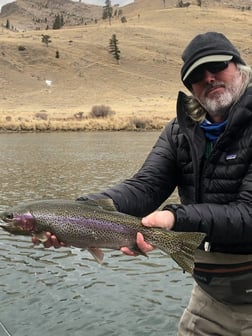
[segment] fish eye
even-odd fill
[[[6,219],[11,220],[14,218],[13,214],[11,213],[6,213],[5,216]]]

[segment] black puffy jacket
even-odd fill
[[[113,199],[119,211],[137,216],[143,216],[158,208],[170,195],[178,187],[181,204],[171,204],[167,207],[173,210],[176,216],[175,231],[198,231],[207,233],[207,239],[211,244],[211,250],[226,253],[252,254],[252,87],[248,87],[246,91],[237,103],[232,108],[229,113],[227,126],[224,132],[217,141],[208,159],[205,159],[205,136],[198,123],[192,121],[187,115],[186,94],[179,93],[177,108],[177,117],[166,126],[140,170],[131,178],[107,190],[102,194]]]

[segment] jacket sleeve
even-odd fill
[[[238,191],[236,200],[227,204],[216,204],[208,203],[184,205],[180,204],[169,204],[163,208],[174,212],[176,219],[176,223],[174,227],[174,231],[197,231],[207,233],[207,240],[215,246],[222,246],[237,245],[241,251],[241,246],[242,244],[245,250],[252,248],[252,165],[250,166],[247,173],[242,182]]]
[[[157,209],[174,190],[177,184],[176,175],[176,151],[172,143],[171,131],[174,125],[174,121],[171,121],[161,134],[153,148],[147,157],[143,165],[137,173],[131,178],[127,179],[119,184],[106,190],[99,194],[90,195],[90,198],[101,198],[108,197],[112,199],[117,209],[121,212],[141,217],[146,215]]]

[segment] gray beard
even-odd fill
[[[222,94],[219,95],[213,99],[206,98],[204,107],[210,116],[213,117],[219,116],[223,118],[224,117],[226,117],[227,111],[232,104],[234,103],[235,99],[235,97],[228,91],[227,91]]]

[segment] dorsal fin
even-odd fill
[[[117,211],[117,210],[114,204],[112,199],[110,198],[103,198],[99,199],[88,199],[84,201],[87,205],[91,206],[95,206],[95,207],[99,206],[100,207],[104,210],[111,211]],[[83,202],[83,201],[80,201],[80,203]]]

